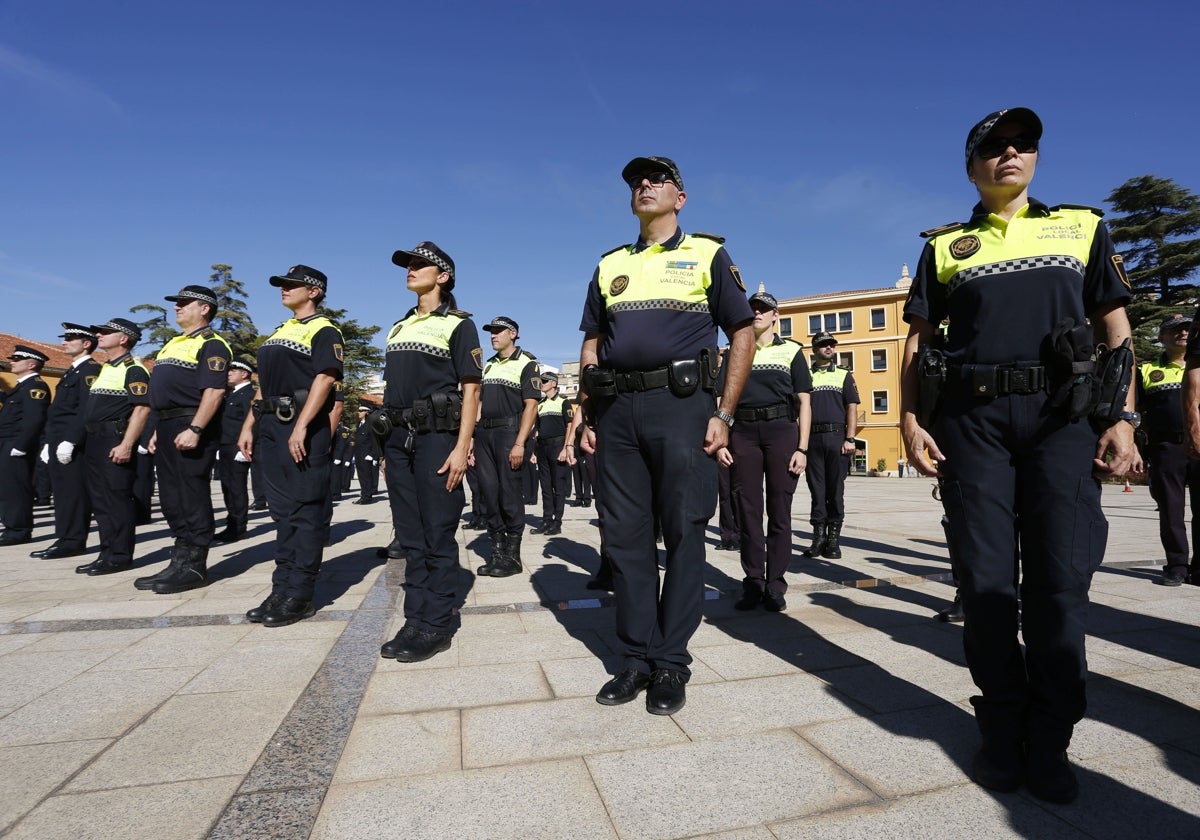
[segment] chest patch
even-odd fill
[[[1149,379],[1152,383],[1156,383],[1162,381],[1165,377],[1164,371],[1159,370],[1155,370],[1150,373]]]
[[[613,296],[617,296],[623,293],[628,288],[629,278],[627,275],[620,275],[614,279],[610,285],[610,294]]]
[[[952,242],[949,248],[951,255],[957,259],[963,259],[969,257],[977,252],[981,246],[981,242],[977,235],[970,234],[959,237]]]

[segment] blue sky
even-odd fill
[[[664,154],[679,162],[689,194],[683,228],[722,234],[749,287],[763,283],[779,297],[890,285],[920,252],[919,230],[964,218],[974,201],[961,158],[966,130],[989,110],[1020,105],[1038,110],[1047,128],[1033,194],[1046,201],[1097,205],[1125,179],[1145,174],[1171,177],[1198,193],[1195,36],[1200,10],[1186,2],[995,3],[611,2],[212,2],[185,4],[146,0],[0,0],[0,330],[52,342],[61,322],[106,319],[207,278],[213,263],[229,263],[251,291],[250,312],[265,333],[287,316],[266,278],[300,262],[330,276],[330,301],[363,323],[387,327],[414,303],[389,255],[427,238],[438,242],[458,263],[458,301],[482,325],[498,313],[520,321],[522,345],[552,365],[577,356],[584,289],[599,255],[637,235],[619,170],[633,155]]]

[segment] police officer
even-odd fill
[[[87,326],[64,322],[61,347],[72,362],[58,383],[49,411],[46,426],[46,441],[39,458],[49,467],[55,510],[55,542],[48,548],[33,552],[30,556],[47,559],[65,558],[86,553],[87,536],[91,521],[91,508],[86,478],[83,448],[86,436],[85,413],[88,390],[100,371],[100,365],[89,355],[96,347],[96,337]]]
[[[813,529],[812,545],[803,553],[807,556],[837,559],[842,556],[839,541],[844,518],[844,485],[849,469],[849,457],[854,453],[859,396],[852,374],[835,363],[837,340],[827,332],[819,332],[813,337],[812,382],[812,427],[805,475],[811,495],[810,523]]]
[[[452,291],[456,279],[453,259],[434,243],[426,240],[409,250],[395,251],[392,263],[407,269],[406,285],[416,296],[416,305],[392,327],[387,339],[383,417],[392,428],[384,443],[385,476],[397,540],[406,555],[404,625],[395,638],[381,647],[381,656],[405,662],[423,661],[449,648],[454,630],[454,608],[459,562],[455,532],[466,501],[462,486],[478,410],[482,359],[477,330],[468,313],[458,310]]]
[[[76,573],[99,577],[131,568],[135,541],[136,519],[133,491],[136,469],[138,440],[149,417],[149,372],[130,352],[141,339],[141,331],[135,323],[125,318],[114,318],[102,324],[91,326],[99,348],[107,354],[107,359],[89,389],[85,412],[86,440],[84,454],[89,494],[100,538],[100,550],[97,559],[74,569]]]
[[[1185,362],[1191,322],[1187,316],[1175,314],[1162,321],[1157,337],[1165,350],[1158,358],[1140,365],[1137,380],[1137,404],[1146,441],[1143,452],[1149,471],[1150,492],[1158,506],[1160,539],[1166,555],[1163,574],[1158,583],[1167,586],[1178,586],[1187,580],[1189,573],[1188,531],[1185,522],[1185,495],[1189,497],[1193,513],[1192,528],[1193,553],[1200,551],[1200,461],[1189,459],[1183,447],[1184,430],[1182,406],[1180,396],[1185,370]],[[1200,571],[1200,559],[1192,553],[1191,572]]]
[[[565,461],[558,460],[564,449],[566,431],[572,419],[573,409],[572,403],[558,391],[558,374],[552,371],[545,371],[540,374],[543,398],[537,405],[537,434],[536,447],[543,506],[543,518],[540,526],[531,532],[548,536],[560,534],[565,502],[566,475],[568,467]]]
[[[596,450],[598,502],[611,526],[606,536],[613,567],[621,671],[601,688],[596,699],[605,706],[630,702],[648,685],[647,710],[655,714],[671,714],[684,707],[690,660],[686,645],[699,624],[703,599],[704,529],[717,504],[717,451],[725,445],[752,358],[752,317],[740,276],[718,237],[684,234],[677,221],[687,197],[677,165],[666,157],[638,157],[628,163],[622,172],[640,228],[638,241],[604,254],[589,285],[580,328],[585,334],[581,350],[582,400],[590,425],[584,446]],[[716,412],[717,326],[730,337],[723,410]],[[660,592],[654,520],[659,519],[666,548],[666,569]]]
[[[791,504],[799,476],[805,469],[810,439],[812,379],[800,343],[777,336],[774,330],[779,318],[777,298],[762,290],[748,298],[754,315],[755,355],[735,416],[736,423],[731,431],[729,446],[718,451],[718,459],[731,469],[732,498],[736,501],[741,532],[740,555],[744,575],[742,596],[735,606],[739,610],[753,610],[760,602],[769,612],[785,610],[787,584],[784,576],[791,559]],[[768,529],[763,537],[764,488]]]
[[[228,389],[222,413],[218,465],[222,493],[226,509],[226,521],[224,530],[214,536],[214,541],[228,544],[244,538],[247,530],[249,506],[248,486],[250,463],[238,448],[238,440],[243,424],[251,409],[255,394],[251,379],[256,371],[254,363],[245,359],[235,358],[230,361],[227,376]]]
[[[151,407],[157,415],[157,428],[148,448],[155,456],[161,508],[175,540],[170,564],[158,573],[135,580],[135,587],[161,594],[177,593],[207,585],[207,554],[214,535],[214,517],[210,484],[221,434],[220,413],[225,399],[228,367],[232,356],[230,346],[209,326],[218,308],[216,292],[203,286],[191,285],[164,299],[174,303],[176,320],[184,333],[171,339],[157,354],[151,378]]]
[[[381,457],[378,441],[372,432],[367,419],[371,408],[361,404],[357,411],[358,421],[353,433],[353,449],[355,465],[360,489],[360,496],[353,504],[372,504],[378,490],[379,464]]]
[[[476,570],[480,576],[506,577],[522,570],[520,551],[524,527],[524,495],[520,470],[524,464],[537,413],[541,382],[535,357],[518,347],[519,325],[511,318],[499,315],[483,328],[491,334],[491,344],[495,352],[483,369],[480,419],[475,433],[474,458],[484,507],[489,516],[488,530],[492,545],[490,560]]]
[[[1066,755],[1073,728],[1086,709],[1085,619],[1091,576],[1102,560],[1107,531],[1096,474],[1121,475],[1136,462],[1132,381],[1121,418],[1098,432],[1088,423],[1090,388],[1074,371],[1077,359],[1091,357],[1093,339],[1117,348],[1131,334],[1125,311],[1130,289],[1098,210],[1067,205],[1051,208],[1027,195],[1039,156],[1042,122],[1030,109],[1019,108],[991,113],[970,129],[965,147],[966,169],[981,198],[968,221],[930,230],[904,312],[910,325],[902,371],[902,430],[910,463],[923,475],[940,476],[965,617],[964,645],[967,662],[981,695],[971,698],[983,740],[971,773],[979,785],[1009,791],[1024,782],[1035,797],[1054,802],[1070,802],[1079,789]],[[947,375],[939,409],[927,430],[918,421],[918,380],[914,357],[945,317],[950,321],[945,344]],[[1063,353],[1042,350],[1063,341]],[[1021,609],[1018,628],[1018,565]]]
[[[12,392],[0,397],[0,520],[5,528],[0,534],[0,546],[22,544],[31,541],[33,524],[33,474],[38,451],[38,442],[45,424],[50,403],[50,390],[39,374],[49,357],[34,348],[23,345],[15,345],[13,354],[8,357],[11,372],[17,380]]]
[[[247,460],[261,460],[270,515],[276,525],[275,562],[271,592],[259,606],[246,611],[247,620],[275,628],[292,624],[315,614],[313,598],[327,534],[326,506],[330,491],[332,420],[336,386],[343,376],[344,345],[340,330],[316,308],[326,295],[328,279],[320,270],[298,264],[283,275],[270,276],[269,283],[280,289],[282,304],[293,313],[260,347],[257,355],[260,393],[240,432],[238,446]]]

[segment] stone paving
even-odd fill
[[[473,578],[487,539],[463,530],[461,627],[450,650],[422,664],[380,660],[377,647],[397,630],[402,566],[377,560],[375,549],[390,540],[387,505],[338,504],[313,619],[278,630],[246,623],[241,613],[264,598],[270,587],[273,529],[267,514],[254,514],[249,539],[212,552],[210,586],[173,597],[135,591],[131,579],[165,562],[168,536],[161,518],[140,530],[138,570],[94,579],[72,573],[79,560],[34,561],[27,552],[49,544],[49,510],[39,509],[35,544],[0,549],[0,834],[15,838],[492,838],[766,838],[1009,837],[1200,837],[1200,588],[1154,586],[1161,557],[1153,504],[1144,488],[1106,487],[1104,503],[1111,525],[1106,563],[1094,580],[1089,645],[1089,713],[1070,746],[1084,792],[1073,806],[1048,806],[1025,793],[992,794],[965,776],[977,741],[958,627],[931,620],[952,595],[936,503],[928,479],[853,478],[848,482],[843,560],[805,559],[807,492],[797,492],[789,610],[780,614],[736,612],[740,573],[736,554],[715,551],[715,520],[710,529],[704,621],[692,641],[694,672],[685,709],[670,718],[648,715],[641,702],[606,708],[592,698],[615,665],[612,601],[583,587],[599,561],[594,509],[568,507],[562,536],[525,536],[525,573],[507,579]]]

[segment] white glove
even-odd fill
[[[44,444],[39,454],[39,459],[42,463],[49,464],[49,448],[48,444]]]
[[[72,461],[75,448],[74,444],[68,441],[61,441],[56,448],[56,457],[60,464],[67,465]]]
[[[242,452],[239,449],[234,456],[234,462],[244,463],[248,462],[246,458]]]
[[[24,457],[27,453],[18,449],[14,447],[11,449],[10,454],[11,457]]]
[[[341,465],[343,461],[336,459],[333,461],[334,465]]]
[[[142,455],[149,455],[149,450],[145,447],[140,444],[137,448],[137,452]]]
[[[371,462],[374,460],[373,457],[369,456],[365,456],[363,460],[367,462]]]

